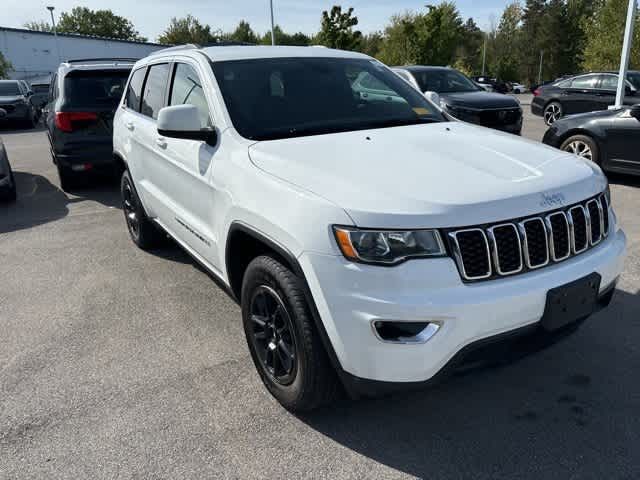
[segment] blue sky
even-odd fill
[[[13,3],[10,8],[3,8],[0,20],[0,26],[21,27],[25,22],[33,20],[48,20],[49,16],[45,7],[53,4],[56,8],[56,15],[79,5],[93,9],[110,8],[116,13],[130,19],[141,33],[153,40],[163,31],[172,16],[184,16],[189,13],[197,17],[200,21],[228,31],[242,19],[248,20],[256,31],[263,32],[269,28],[269,19],[268,0],[67,0],[24,0],[20,1],[2,0]],[[437,4],[440,0],[353,0],[349,3],[338,0],[274,0],[276,21],[287,31],[302,31],[306,33],[312,33],[318,30],[322,10],[331,8],[333,4],[340,4],[344,7],[353,6],[360,21],[359,28],[365,32],[382,29],[391,15],[408,10],[423,10],[428,3]],[[508,0],[457,0],[456,4],[464,17],[473,16],[481,27],[488,28],[492,16],[497,20]]]

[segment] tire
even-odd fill
[[[573,135],[565,140],[561,145],[560,149],[567,152],[572,153],[582,158],[593,162],[599,164],[600,162],[598,145],[593,138],[585,135]]]
[[[132,240],[137,246],[143,250],[149,250],[161,244],[164,237],[162,233],[148,217],[140,200],[129,172],[125,170],[121,178],[120,186],[122,202],[122,206],[128,231]]]
[[[79,177],[76,173],[72,172],[65,168],[58,165],[57,168],[60,181],[60,187],[63,191],[68,193],[73,191],[80,185],[80,181]]]
[[[17,198],[17,187],[13,173],[14,172],[10,172],[10,177],[11,185],[9,189],[5,192],[0,192],[0,200],[7,202],[15,202]]]
[[[558,120],[562,118],[563,114],[563,107],[559,102],[553,101],[545,106],[543,113],[543,117],[546,125],[550,126]]]
[[[310,308],[305,297],[302,280],[276,259],[269,256],[256,257],[249,265],[243,279],[241,299],[243,322],[247,343],[254,363],[265,386],[284,408],[293,412],[309,411],[330,403],[338,397],[339,383],[315,326]]]

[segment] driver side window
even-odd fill
[[[193,67],[184,63],[176,64],[172,85],[169,105],[173,106],[178,105],[189,104],[195,106],[198,110],[200,118],[201,127],[203,128],[212,126],[209,108],[201,80]]]

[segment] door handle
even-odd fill
[[[156,137],[156,142],[157,146],[163,149],[164,149],[167,147],[167,143],[164,137],[158,137],[157,139]]]
[[[133,131],[134,129],[134,124],[131,122],[127,122],[126,124],[125,122],[125,126],[129,131]]]

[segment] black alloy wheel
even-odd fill
[[[297,366],[296,357],[296,346],[291,317],[278,293],[269,286],[263,285],[255,289],[250,301],[250,318],[252,326],[252,337],[253,345],[264,369],[271,378],[281,385],[290,385],[295,378]]]

